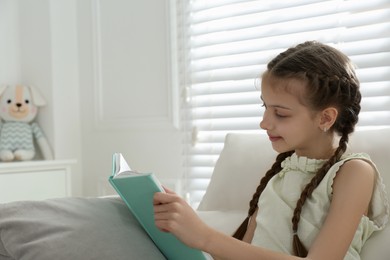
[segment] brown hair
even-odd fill
[[[349,134],[353,132],[358,119],[360,108],[361,95],[359,89],[359,82],[356,76],[353,65],[347,56],[338,50],[330,46],[314,41],[308,41],[286,50],[278,55],[268,63],[266,74],[272,78],[285,80],[292,79],[296,79],[301,80],[306,83],[305,99],[304,104],[315,111],[320,111],[326,107],[333,106],[337,108],[338,112],[338,117],[330,130],[340,135],[339,145],[334,154],[328,159],[311,180],[304,188],[297,202],[292,218],[293,243],[294,255],[302,257],[307,257],[307,251],[301,242],[297,233],[302,209],[307,199],[322,180],[328,171],[341,157],[346,150],[349,138]],[[289,151],[278,155],[274,164],[261,180],[249,204],[248,216],[232,236],[241,240],[245,234],[249,220],[256,210],[258,206],[258,200],[269,180],[281,170],[281,165],[282,161],[291,155],[295,151]]]

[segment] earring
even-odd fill
[[[325,134],[328,130],[325,126],[323,129],[323,130]]]

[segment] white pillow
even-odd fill
[[[228,235],[232,235],[237,228],[242,222],[246,218],[247,213],[243,211],[197,211],[199,217],[208,225],[219,231]]]
[[[275,160],[277,154],[272,148],[271,144],[266,134],[242,134],[228,133],[225,139],[224,147],[217,162],[207,190],[197,210],[243,210],[247,211],[249,208],[249,202],[259,183],[261,178],[272,165]]]

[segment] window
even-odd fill
[[[361,83],[361,90],[363,96],[359,127],[390,125],[390,0],[349,0],[317,1],[313,0],[275,1],[204,0],[178,1],[176,2],[177,42],[179,83],[182,90],[181,121],[185,151],[184,159],[185,171],[185,183],[184,188],[188,193],[188,198],[194,207],[199,203],[207,187],[216,161],[222,148],[225,135],[229,132],[248,132],[259,131],[259,124],[263,111],[260,106],[260,92],[255,88],[256,82],[270,59],[287,48],[307,40],[316,40],[332,45],[346,53],[358,67],[357,73]]]

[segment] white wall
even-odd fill
[[[107,192],[107,177],[111,168],[110,158],[113,152],[122,152],[132,167],[140,171],[153,171],[168,185],[172,185],[172,180],[180,175],[181,155],[179,131],[174,126],[173,96],[170,73],[170,46],[168,1],[155,0],[135,1],[119,0],[115,1],[79,1],[80,72],[81,84],[83,130],[83,162],[90,167],[84,171],[86,181],[94,180],[92,184],[85,187],[87,195]]]
[[[48,105],[40,111],[38,120],[45,132],[54,150],[56,159],[75,159],[79,162],[73,167],[73,195],[95,196],[114,193],[106,182],[111,170],[111,156],[113,152],[122,152],[135,170],[155,172],[165,184],[172,187],[181,175],[181,148],[180,133],[174,123],[177,119],[174,105],[177,101],[172,86],[170,63],[169,2],[158,0],[130,1],[126,0],[107,1],[90,0],[0,0],[0,38],[7,39],[0,44],[0,55],[5,58],[0,63],[0,83],[16,83],[33,84],[39,87],[48,101]]]
[[[18,6],[16,1],[8,0],[0,0],[0,35],[2,39],[0,42],[0,57],[1,55],[0,64],[0,84],[8,83],[12,84],[18,81],[20,77],[20,60],[19,31],[14,29],[18,27]]]

